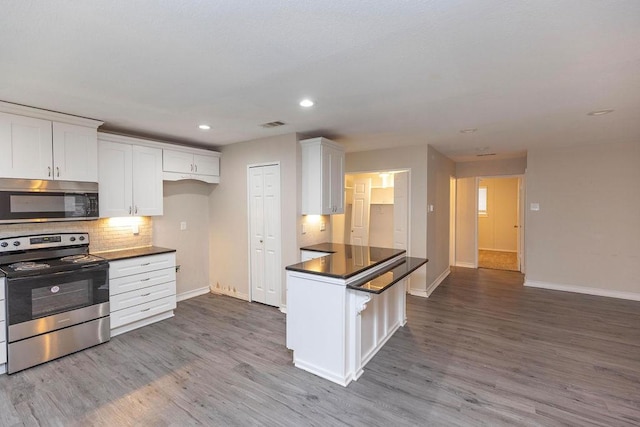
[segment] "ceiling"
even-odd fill
[[[210,147],[296,131],[308,136],[326,136],[343,143],[348,152],[429,143],[456,161],[476,159],[476,154],[498,154],[489,158],[521,156],[529,149],[540,146],[640,142],[640,1],[636,0],[369,0],[279,0],[47,0],[3,1],[0,16],[0,100],[103,120],[106,130]],[[304,109],[297,104],[305,96],[317,102],[314,107]],[[588,111],[614,109],[612,115],[588,116]],[[282,121],[287,125],[266,129],[260,123]],[[210,124],[211,131],[198,130],[200,123]],[[470,127],[478,130],[470,133],[459,132]]]

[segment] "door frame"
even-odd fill
[[[252,254],[251,245],[251,218],[250,214],[251,198],[250,186],[251,182],[250,177],[251,168],[270,166],[277,166],[281,173],[281,165],[280,161],[275,161],[273,162],[265,162],[250,164],[247,165],[246,172],[246,194],[247,230],[247,256],[248,254],[247,277],[249,302],[253,302],[253,288],[251,280],[252,267],[251,258]],[[279,216],[280,224],[280,235],[277,244],[277,249],[279,254],[281,269],[285,269],[282,265],[282,175],[280,174],[279,190],[280,196]],[[280,278],[277,292],[280,300],[277,307],[282,307],[282,274]]]
[[[388,172],[400,172],[407,173],[407,182],[406,195],[407,207],[406,205],[407,213],[406,248],[406,255],[411,256],[410,252],[411,246],[411,208],[412,204],[411,193],[411,168],[384,168],[384,169],[360,171],[353,171],[345,172],[345,177],[348,175],[371,174],[376,174]],[[407,284],[409,280],[407,277]]]
[[[524,246],[525,222],[524,208],[525,204],[525,174],[511,174],[509,175],[484,175],[475,177],[475,185],[474,232],[475,264],[475,268],[478,268],[478,254],[479,250],[478,235],[479,231],[478,224],[478,197],[480,179],[518,178],[517,207],[518,224],[517,251],[519,262],[520,273],[525,273],[525,244]]]

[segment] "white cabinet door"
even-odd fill
[[[133,214],[142,216],[163,215],[163,188],[162,149],[134,145],[132,148],[133,152]]]
[[[131,215],[133,207],[132,192],[132,149],[131,145],[106,141],[99,141],[99,208],[101,217],[119,217]]]
[[[344,162],[345,156],[343,151],[330,148],[331,154],[331,165],[329,174],[331,183],[330,186],[330,194],[332,210],[331,213],[336,214],[340,214],[344,213]]]
[[[193,154],[194,162],[194,173],[200,175],[207,175],[218,176],[220,175],[219,168],[220,164],[220,160],[218,156],[209,156],[197,154]]]
[[[54,179],[59,180],[97,182],[98,180],[97,129],[62,123],[53,122],[53,149],[54,171]]]
[[[341,146],[324,138],[315,138],[301,141],[302,149],[302,214],[319,214],[326,215],[344,213],[344,151]]]
[[[179,151],[168,150],[164,149],[163,152],[163,170],[167,172],[188,173],[192,173],[194,170],[194,156],[190,153],[183,152]]]
[[[53,179],[52,160],[52,126],[51,121],[4,113],[0,113],[0,176],[10,178],[39,179]]]

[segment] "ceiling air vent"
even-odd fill
[[[478,157],[489,156],[494,156],[497,154],[495,153],[485,153],[481,154],[477,154],[476,156]]]
[[[281,126],[285,125],[285,123],[281,121],[272,121],[274,122],[270,122],[259,125],[264,128],[272,128]]]

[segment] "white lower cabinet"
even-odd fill
[[[173,311],[176,307],[176,263],[175,252],[110,261],[110,310],[111,336],[115,336],[120,334],[173,316]]]
[[[0,374],[5,373],[6,371],[7,354],[6,331],[6,326],[5,297],[5,278],[0,276]]]

